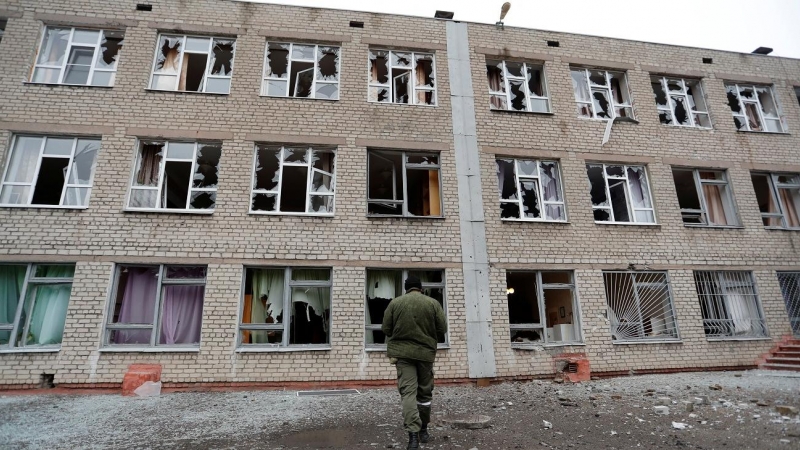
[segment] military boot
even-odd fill
[[[419,449],[419,434],[414,432],[409,432],[409,440],[407,448],[407,450],[415,450]]]

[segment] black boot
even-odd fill
[[[419,433],[419,439],[421,443],[428,443],[431,439],[427,429],[428,424],[427,423],[423,423],[421,429]]]
[[[409,440],[407,448],[407,450],[414,450],[419,449],[419,433],[411,432],[409,432]]]

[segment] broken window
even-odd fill
[[[439,155],[435,153],[411,153],[395,151],[368,150],[368,216],[420,216],[437,217],[442,216],[441,183]]]
[[[118,265],[116,268],[111,300],[108,309],[104,345],[111,346],[154,347],[162,346],[179,347],[198,347],[200,342],[206,277],[206,266],[140,265]]]
[[[486,64],[490,98],[490,105],[491,109],[545,113],[550,112],[550,106],[544,73],[544,66],[540,64],[506,61],[487,60]]]
[[[236,42],[235,38],[222,38],[170,35],[160,35],[158,41],[150,86],[151,89],[158,90],[228,94],[230,90]]]
[[[7,19],[1,18],[0,19],[0,42],[2,42],[2,39],[5,32],[5,30],[7,23]]]
[[[607,304],[607,319],[610,325],[612,340],[617,343],[653,340],[678,340],[678,333],[669,280],[666,272],[607,271],[603,273]]]
[[[617,72],[594,69],[572,68],[571,73],[573,87],[577,105],[578,117],[594,119],[611,120],[617,117],[624,117],[633,119],[633,113],[629,89],[625,72]]]
[[[751,176],[763,222],[765,227],[774,228],[800,229],[800,216],[798,212],[800,208],[800,174],[782,174],[752,173]]]
[[[267,42],[261,96],[305,98],[312,98],[328,100],[339,100],[340,47],[324,45],[285,43]]]
[[[76,138],[33,136],[14,136],[0,194],[0,206],[23,205],[44,207],[48,206],[79,207],[87,207],[92,184],[95,162],[101,140],[96,138]]]
[[[330,345],[331,310],[331,292],[332,288],[331,269],[325,268],[257,268],[247,267],[245,271],[245,280],[241,322],[239,326],[238,346],[283,347],[292,346],[315,347],[326,347]]]
[[[438,269],[366,269],[366,278],[365,332],[366,340],[366,347],[374,349],[386,349],[386,338],[381,329],[385,311],[391,300],[404,294],[404,282],[410,276],[416,277],[422,282],[422,293],[432,298],[440,303],[447,318],[447,310],[445,290],[446,286],[445,271]],[[447,334],[444,340],[439,341],[439,347],[446,345],[449,341]]]
[[[662,124],[691,127],[712,128],[705,99],[700,80],[662,77],[652,77],[651,82],[660,120]]]
[[[634,166],[607,164],[587,164],[587,171],[590,187],[590,192],[595,221],[600,222],[631,223],[655,223],[655,215],[646,171],[644,166]]]
[[[762,313],[751,272],[741,271],[694,271],[694,277],[696,289],[700,302],[705,333],[708,338],[722,339],[729,338],[762,338],[767,336],[766,324]]]
[[[436,105],[436,96],[434,55],[429,53],[409,52],[369,49],[369,86],[368,101],[373,102],[425,105]]]
[[[794,90],[795,94],[798,101],[799,104],[800,102],[800,87],[796,86],[795,85]]]
[[[510,337],[512,345],[536,344],[559,344],[580,343],[582,339],[573,272],[569,271],[549,272],[523,272],[511,271],[506,273],[508,310],[510,329]]]
[[[501,219],[508,219],[556,221],[566,221],[566,213],[558,163],[554,161],[520,160],[513,159],[496,159],[497,171],[500,193],[500,203]]]
[[[45,27],[40,45],[31,79],[35,83],[104,86],[114,86],[119,54],[123,44],[124,33],[120,31],[80,29],[61,27]]]
[[[332,148],[300,146],[288,146],[256,144],[250,213],[278,214],[285,213],[292,214],[333,215],[335,194],[335,166],[336,152]]]
[[[75,268],[74,264],[43,265],[35,264],[0,264],[0,349],[27,347],[60,348],[70,296]]]
[[[684,224],[715,226],[733,226],[738,225],[733,199],[727,176],[725,171],[715,170],[673,168],[672,171]]]
[[[128,205],[128,210],[179,210],[199,212],[204,211],[213,211],[215,207],[218,178],[218,169],[221,152],[221,143],[207,143],[160,141],[140,141],[135,162],[135,167]]]
[[[770,132],[784,132],[785,130],[781,113],[775,98],[772,86],[758,85],[747,85],[731,83],[725,83],[728,104],[732,112],[735,125],[739,131]]]

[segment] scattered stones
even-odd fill
[[[775,408],[776,412],[784,416],[797,416],[800,412],[797,407],[790,406],[784,405],[776,405]]]
[[[656,405],[661,405],[668,406],[672,404],[672,400],[668,397],[658,397],[656,401]]]
[[[662,405],[660,406],[656,406],[653,408],[655,413],[661,415],[669,415],[670,411],[668,406],[664,406]]]
[[[552,429],[553,425],[551,422],[544,420],[543,421],[543,427],[546,429]]]
[[[689,426],[685,423],[677,422],[672,422],[672,427],[675,429],[682,430],[687,428]]]
[[[685,411],[688,412],[693,412],[694,410],[694,403],[686,401],[683,402],[685,409]]]
[[[770,405],[770,403],[762,400],[758,400],[756,403],[757,406],[765,407],[769,407]]]
[[[622,395],[617,394],[613,394],[612,396],[611,394],[611,398],[615,400],[621,400],[623,398]]]
[[[694,397],[693,401],[695,405],[708,405],[710,402],[708,396],[700,396],[698,397]]]
[[[717,391],[722,390],[723,390],[722,386],[718,384],[716,384],[709,386],[709,389]]]
[[[442,422],[448,424],[453,428],[468,429],[481,429],[490,427],[491,417],[489,416],[476,414],[474,415],[469,415],[451,416],[442,418]]]

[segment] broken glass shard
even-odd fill
[[[513,200],[517,200],[517,192],[516,181],[514,173],[514,160],[508,160],[496,159],[498,182],[499,180],[500,198],[502,199]]]
[[[315,46],[311,45],[302,45],[294,44],[292,47],[292,52],[291,56],[292,60],[309,60],[313,61],[314,59]]]
[[[428,54],[415,54],[415,59],[416,87],[427,87],[431,88],[434,87],[433,66],[433,56]]]
[[[178,68],[180,65],[180,59],[182,38],[176,37],[162,36],[159,45],[160,50],[156,60],[155,73],[170,74],[178,75]]]
[[[267,55],[268,64],[266,76],[277,78],[288,78],[288,70],[289,44],[275,43],[269,43]]]
[[[192,192],[190,202],[190,209],[214,209],[216,200],[216,192]]]
[[[218,167],[221,155],[221,146],[217,145],[207,145],[201,144],[198,153],[196,163],[196,168],[193,181],[193,188],[213,188],[217,186],[218,180]]]
[[[211,68],[211,74],[214,75],[231,76],[232,70],[235,45],[235,40],[229,40],[215,39],[212,51]]]
[[[280,148],[278,147],[258,146],[256,152],[256,163],[253,189],[272,191],[277,188],[279,179],[279,170],[280,164],[279,160]]]
[[[674,104],[674,114],[675,120],[678,125],[682,125],[687,126],[691,125],[691,120],[689,117],[687,106],[685,101],[685,97],[681,96],[672,96],[672,100]]]
[[[329,195],[322,196],[320,195],[311,195],[311,212],[318,213],[333,213],[333,209],[334,197]]]
[[[317,81],[338,81],[339,77],[339,47],[332,47],[320,46],[318,50],[317,73]]]
[[[384,51],[370,50],[369,56],[370,60],[370,82],[385,85],[389,83],[388,60],[388,52]]]
[[[509,83],[511,94],[511,109],[519,111],[523,111],[527,110],[527,103],[526,99],[523,85],[523,81],[511,79]]]
[[[519,204],[515,202],[514,203],[502,202],[500,203],[501,215],[501,219],[509,219],[507,218],[515,219],[519,219],[520,215]]]
[[[587,173],[590,184],[590,195],[593,206],[607,206],[609,205],[606,193],[605,178],[603,174],[603,166],[599,165],[587,165]]]
[[[407,67],[411,67],[411,54],[402,52],[391,52],[392,60],[392,66]]]
[[[521,191],[523,212],[525,218],[540,218],[541,216],[539,194],[538,182],[534,180],[526,181],[520,181],[520,187]]]
[[[662,84],[660,80],[651,82],[654,94],[655,100],[657,105],[663,108],[667,108],[667,97],[664,91]]]
[[[611,113],[609,109],[609,102],[607,96],[607,91],[603,90],[593,90],[592,93],[594,109],[598,118],[611,118]]]
[[[277,194],[273,194],[255,193],[252,200],[252,211],[264,211],[271,212],[276,210]]]

